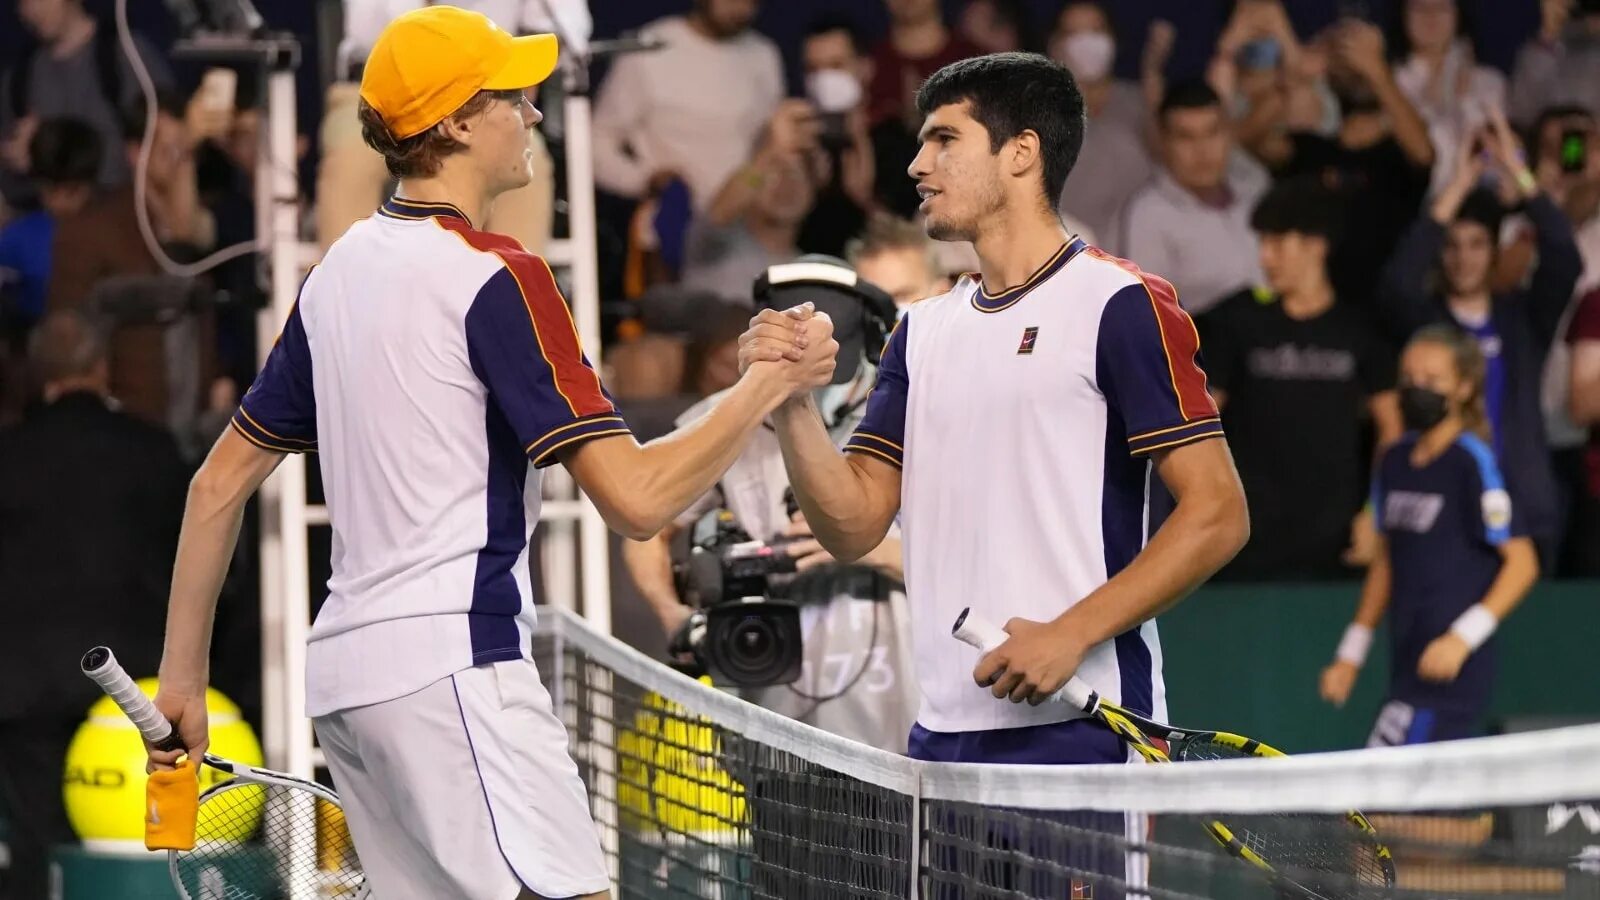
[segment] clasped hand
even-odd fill
[[[783,311],[764,309],[751,319],[750,328],[740,337],[739,364],[741,375],[749,371],[784,380],[790,397],[797,397],[830,383],[833,377],[839,344],[833,339],[833,324],[827,314],[816,311],[813,304],[806,303]]]

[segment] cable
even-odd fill
[[[194,263],[184,264],[172,259],[161,245],[154,232],[145,200],[148,168],[159,113],[156,87],[134,41],[127,14],[128,0],[116,0],[115,15],[119,40],[141,90],[145,103],[146,121],[134,175],[134,200],[136,216],[141,235],[152,257],[163,271],[176,277],[193,278],[230,260],[264,250],[267,243],[260,237],[221,249]],[[273,165],[269,157],[266,164]]]
[[[872,625],[868,647],[861,665],[854,675],[839,689],[831,694],[821,695],[814,695],[798,689],[791,683],[784,685],[790,692],[812,703],[803,713],[797,714],[793,718],[803,721],[815,712],[822,704],[845,696],[860,680],[871,666],[874,652],[877,648],[882,601],[874,600]]]

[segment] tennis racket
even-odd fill
[[[231,777],[204,790],[199,797],[195,847],[187,851],[169,851],[169,868],[173,884],[182,900],[366,900],[369,894],[336,793],[316,782],[206,754],[200,763]],[[121,667],[108,647],[96,647],[83,656],[81,670],[110,696],[152,745],[163,750],[184,750],[180,735]]]
[[[1227,821],[1204,816],[1200,824],[1227,853],[1265,871],[1276,886],[1298,900],[1352,900],[1370,895],[1371,890],[1395,885],[1393,858],[1368,819],[1360,811],[1350,810],[1342,815],[1299,813],[1227,815]],[[1181,728],[1160,722],[1109,702],[1075,675],[1046,702],[1062,702],[1099,720],[1150,763],[1284,756],[1282,752],[1259,741],[1227,732]],[[998,626],[968,609],[961,612],[952,627],[953,636],[987,654],[1010,637]]]

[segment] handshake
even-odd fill
[[[833,336],[833,323],[827,314],[816,310],[814,304],[808,302],[782,311],[763,309],[751,319],[750,328],[741,336],[739,346],[739,368],[742,376],[760,380],[782,390],[783,399],[802,399],[809,391],[828,385],[833,379],[839,345]]]

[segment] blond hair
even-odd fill
[[[846,259],[853,268],[862,260],[888,252],[903,250],[912,250],[923,254],[931,279],[943,274],[935,242],[928,237],[922,226],[914,222],[885,213],[876,213],[870,218],[861,234],[849,241],[845,248]]]

